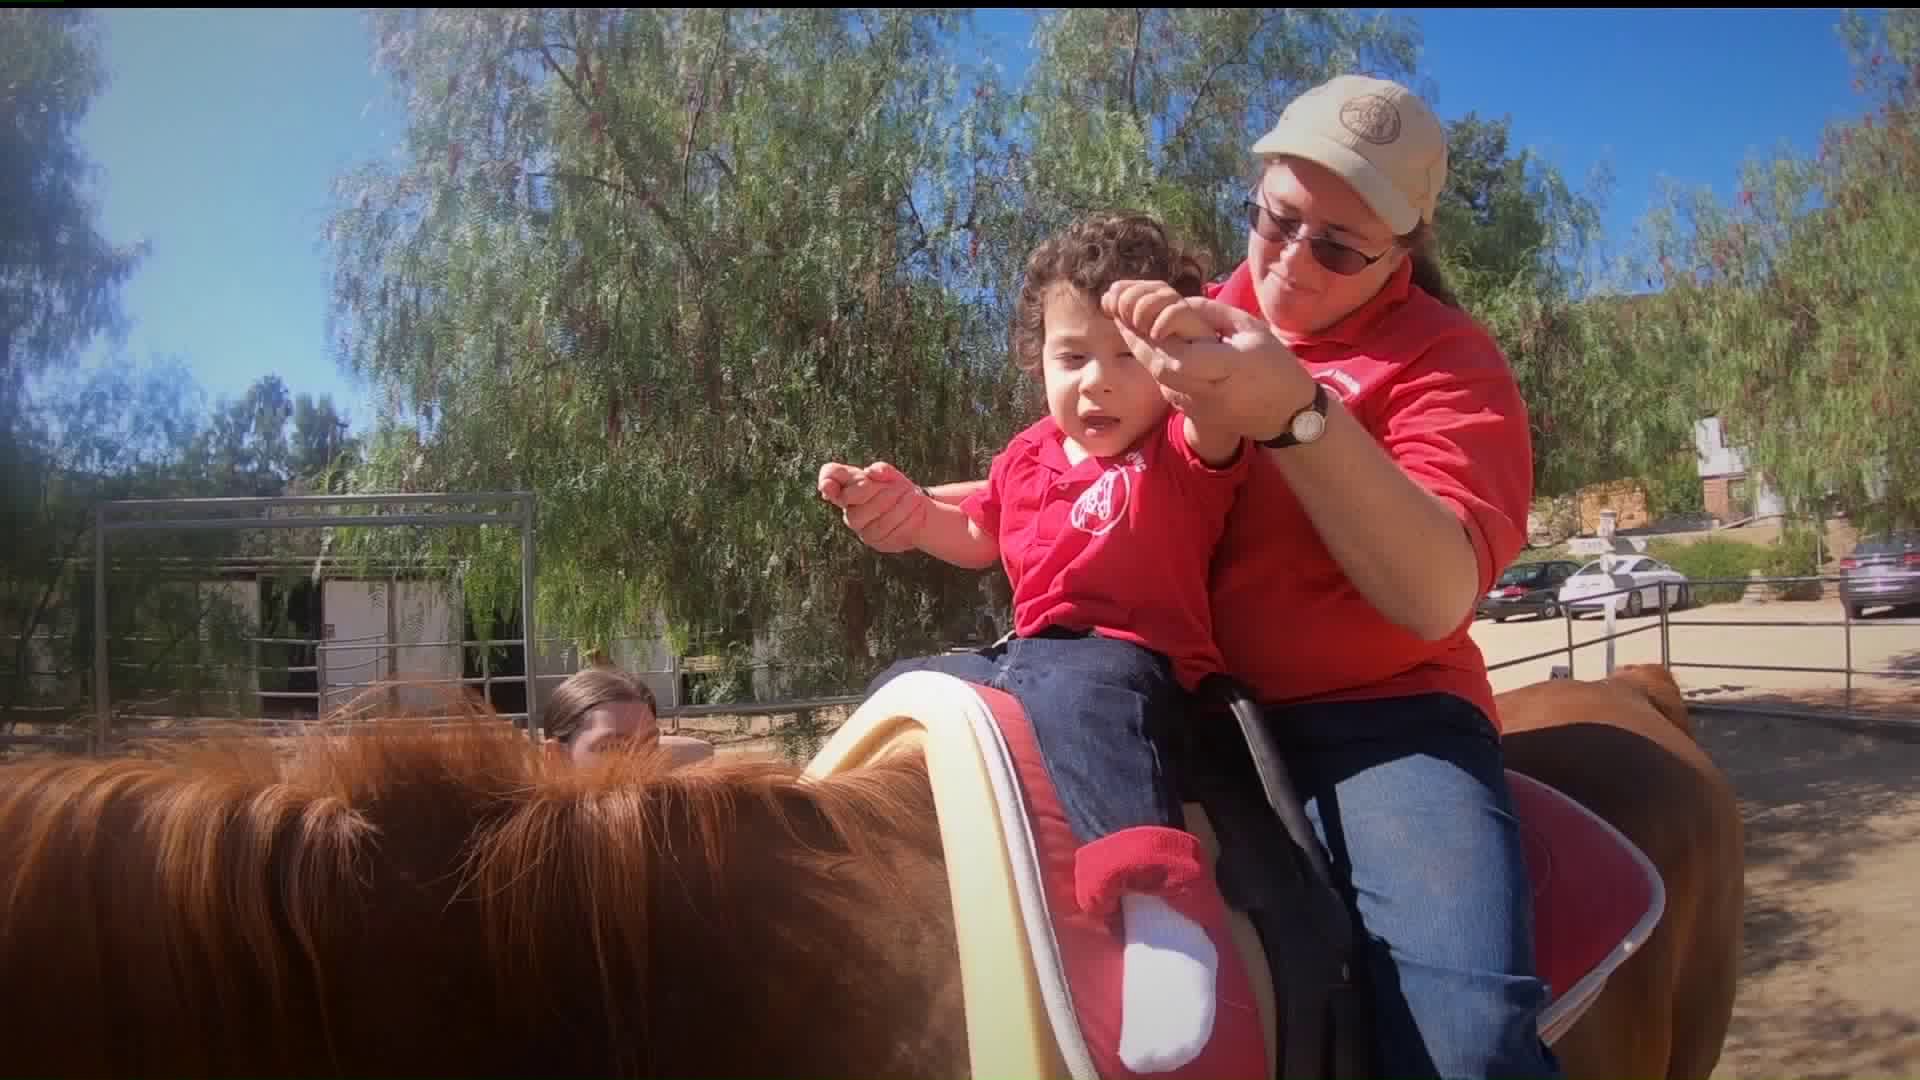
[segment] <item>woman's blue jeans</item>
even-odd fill
[[[1561,1066],[1536,1033],[1549,991],[1535,973],[1531,887],[1497,733],[1485,715],[1469,702],[1451,695],[1431,695],[1270,708],[1266,718],[1284,750],[1297,791],[1362,927],[1363,974],[1374,1002],[1378,1074],[1384,1077],[1559,1077]]]

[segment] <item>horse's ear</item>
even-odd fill
[[[1683,693],[1670,669],[1664,665],[1648,663],[1620,666],[1609,676],[1614,681],[1628,685],[1640,692],[1650,703],[1678,729],[1689,736],[1694,734],[1690,711]]]

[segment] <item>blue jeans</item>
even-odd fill
[[[1168,725],[1185,721],[1189,701],[1165,656],[1126,641],[1067,631],[1057,631],[1026,638],[1014,638],[976,652],[925,657],[895,663],[869,683],[867,697],[893,677],[911,670],[938,671],[1008,693],[1021,703],[1071,828],[1082,845],[1134,826],[1185,827],[1180,802],[1159,747]]]
[[[1269,708],[1267,718],[1284,751],[1300,797],[1360,924],[1364,978],[1374,1003],[1378,1075],[1392,1077],[1558,1077],[1561,1066],[1536,1033],[1549,991],[1535,973],[1531,887],[1497,733],[1481,710],[1453,695],[1433,694],[1392,699]]]

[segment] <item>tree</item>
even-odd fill
[[[57,378],[33,395],[11,431],[0,464],[6,478],[0,496],[8,541],[0,553],[0,730],[22,720],[63,721],[91,697],[94,663],[93,562],[95,507],[104,500],[221,493],[217,480],[193,469],[190,452],[199,432],[199,395],[189,374],[175,362],[142,369],[120,363]],[[239,685],[247,624],[230,599],[194,584],[219,557],[235,550],[236,535],[203,532],[120,537],[110,550],[109,625],[115,702],[171,696],[195,708],[202,692]]]
[[[324,477],[351,462],[358,449],[328,394],[316,399],[307,394],[292,395],[280,376],[269,374],[255,381],[240,398],[215,404],[207,425],[190,450],[198,473],[221,478],[226,494],[237,496],[276,496],[313,486],[325,490]]]
[[[979,577],[919,559],[883,559],[863,551],[812,491],[820,461],[885,458],[918,475],[978,472],[1002,438],[1007,376],[980,358],[997,350],[997,331],[940,282],[962,250],[975,112],[940,44],[962,21],[942,12],[513,10],[380,13],[371,24],[381,60],[410,100],[409,160],[395,172],[373,167],[345,180],[333,229],[339,343],[349,365],[402,392],[403,413],[368,438],[361,488],[532,489],[541,495],[540,623],[595,643],[648,626],[659,609],[682,634],[716,633],[736,644],[784,619],[789,657],[828,656],[814,683],[844,684],[848,663],[941,633],[932,616],[979,604]],[[456,559],[477,617],[516,607],[517,544],[473,529],[436,536],[430,556]]]
[[[18,416],[25,383],[102,332],[119,333],[124,327],[118,290],[145,254],[145,245],[117,249],[98,233],[86,185],[90,168],[75,141],[73,132],[105,82],[92,13],[78,10],[10,8],[0,11],[0,121],[0,421]]]
[[[102,336],[116,342],[125,327],[119,291],[145,254],[145,245],[117,249],[101,237],[86,189],[90,168],[74,141],[74,129],[105,83],[93,22],[87,12],[0,10],[0,163],[0,503],[0,730],[24,720],[63,720],[90,697],[94,662],[93,529],[97,504],[110,499],[283,494],[292,482],[325,482],[326,474],[352,459],[353,443],[329,399],[291,398],[277,376],[262,378],[239,402],[221,403],[205,426],[198,387],[177,360],[144,367],[117,360],[90,372],[72,364],[84,347]],[[201,692],[244,680],[246,619],[219,591],[199,587],[217,558],[235,553],[258,535],[160,532],[119,539],[111,549],[109,625],[116,702],[167,695],[193,709]]]
[[[1840,26],[1871,108],[1864,117],[1831,126],[1812,159],[1787,151],[1745,168],[1736,198],[1724,205],[1710,193],[1675,194],[1653,219],[1657,270],[1674,314],[1657,332],[1692,340],[1701,410],[1718,413],[1738,430],[1750,466],[1804,513],[1839,505],[1869,526],[1920,521],[1920,364],[1920,225],[1920,41],[1920,14],[1896,9],[1872,22],[1850,15]]]
[[[1654,306],[1646,297],[1602,292],[1595,271],[1601,205],[1609,179],[1603,172],[1586,192],[1574,189],[1554,167],[1529,150],[1513,150],[1509,117],[1491,121],[1470,113],[1449,125],[1450,170],[1435,216],[1440,259],[1464,307],[1487,325],[1510,359],[1528,409],[1534,444],[1536,494],[1562,497],[1590,483],[1672,469],[1671,462],[1691,447],[1690,401],[1674,396],[1671,342],[1639,331]]]

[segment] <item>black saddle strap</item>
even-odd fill
[[[1245,686],[1226,676],[1215,674],[1199,686],[1202,694],[1227,707],[1235,717],[1270,807],[1306,859],[1317,881],[1328,889],[1334,889],[1335,885],[1321,845],[1307,818],[1276,740],[1264,722],[1260,709]]]
[[[1227,707],[1235,717],[1267,804],[1262,808],[1242,780],[1236,783],[1227,762],[1202,752],[1187,763],[1188,778],[1213,823],[1221,845],[1220,878],[1229,902],[1247,913],[1262,938],[1273,980],[1284,1054],[1277,1063],[1280,1078],[1350,1080],[1370,1073],[1371,1013],[1352,969],[1356,935],[1352,917],[1331,873],[1323,848],[1307,817],[1278,745],[1246,687],[1224,676],[1212,676],[1199,687],[1202,698]],[[1227,739],[1203,739],[1218,754]],[[1277,822],[1292,844],[1279,841],[1273,826]],[[1289,846],[1295,858],[1283,856]]]

